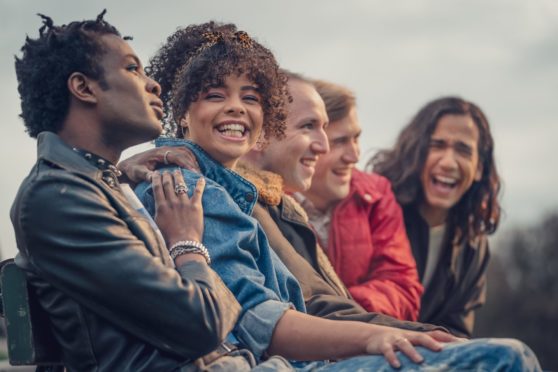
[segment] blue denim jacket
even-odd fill
[[[157,146],[187,146],[197,157],[201,172],[207,180],[202,200],[204,212],[204,226],[203,243],[209,251],[212,261],[211,266],[229,288],[242,306],[242,312],[233,333],[236,337],[259,358],[269,345],[275,325],[287,309],[293,306],[300,311],[305,312],[304,298],[298,282],[270,247],[265,233],[257,221],[250,216],[257,199],[257,190],[250,182],[215,161],[199,146],[186,140],[173,138],[161,138],[155,141]],[[151,215],[155,213],[154,202],[151,185],[143,182],[134,190]],[[191,196],[200,175],[183,168],[182,172]]]

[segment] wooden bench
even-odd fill
[[[38,303],[34,292],[27,283],[25,272],[16,265],[13,259],[0,262],[0,288],[1,296],[0,311],[5,320],[9,361],[11,365],[37,365],[37,371],[45,372],[49,371],[54,372],[65,371],[61,360],[61,350],[52,333],[49,319],[47,314]]]

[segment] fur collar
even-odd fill
[[[281,176],[277,174],[268,171],[258,170],[253,167],[249,164],[244,162],[239,162],[235,168],[235,171],[240,175],[249,181],[257,188],[259,201],[268,205],[275,206],[280,204],[283,193],[283,180]]]

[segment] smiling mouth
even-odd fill
[[[439,176],[432,176],[431,179],[432,184],[437,188],[448,192],[456,188],[458,184],[458,180],[452,177],[441,176],[437,175]]]
[[[226,137],[235,138],[239,139],[244,137],[248,131],[248,129],[244,124],[238,123],[229,123],[227,124],[223,124],[216,127],[216,130],[224,136]]]

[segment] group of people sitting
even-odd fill
[[[342,86],[280,69],[271,51],[232,24],[210,22],[177,29],[144,68],[139,59],[117,29],[104,20],[105,11],[95,19],[57,26],[45,15],[38,39],[27,38],[16,64],[23,120],[29,134],[38,139],[38,161],[20,188],[11,211],[19,251],[15,262],[23,269],[42,307],[47,311],[67,371],[379,371],[397,369],[510,371],[541,370],[536,357],[526,345],[514,339],[470,339],[476,310],[484,301],[486,268],[488,260],[487,235],[497,229],[499,180],[493,157],[493,142],[486,117],[476,105],[457,97],[443,97],[426,104],[402,131],[393,149],[381,151],[369,161],[366,172],[357,170],[360,130],[354,93]],[[154,139],[157,147],[118,163],[121,153],[128,147]]]

